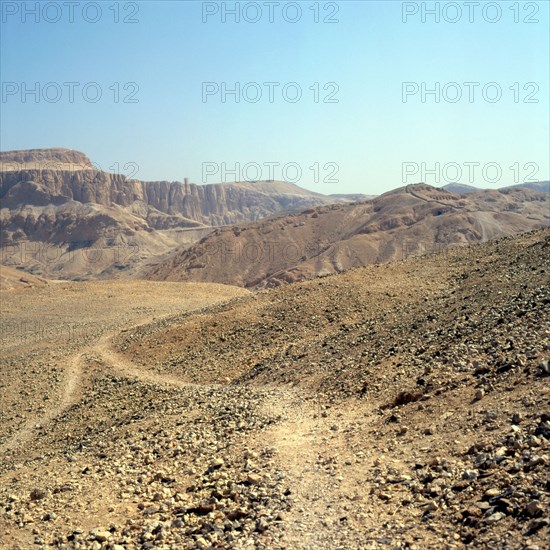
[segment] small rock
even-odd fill
[[[539,501],[535,500],[533,500],[527,505],[525,510],[528,516],[535,517],[542,515],[543,511],[544,513],[544,508]]]
[[[255,473],[249,473],[246,480],[248,484],[253,485],[257,485],[261,483],[261,476]]]
[[[529,470],[534,468],[539,465],[544,465],[546,462],[545,458],[540,456],[535,456],[525,465],[525,469]]]
[[[212,469],[212,470],[221,468],[225,463],[223,459],[221,458],[215,458],[210,465],[210,469]]]
[[[171,524],[171,527],[176,528],[181,528],[184,526],[184,522],[179,518],[177,518],[173,520]]]
[[[488,524],[492,524],[496,523],[501,520],[505,517],[505,514],[501,512],[495,512],[486,518],[485,522]]]
[[[34,501],[44,499],[47,495],[47,491],[43,489],[39,488],[36,488],[31,491],[30,495],[30,499]]]
[[[96,541],[100,542],[104,542],[108,540],[111,535],[110,531],[93,530],[91,534],[94,536]]]
[[[260,518],[256,523],[256,531],[259,531],[257,532],[262,533],[266,531],[268,527],[268,523],[267,522],[264,518]]]
[[[484,498],[489,499],[498,496],[500,493],[501,495],[501,490],[497,488],[491,488],[484,492]]]
[[[462,479],[468,481],[474,481],[478,476],[478,471],[476,470],[464,470],[462,473]]]

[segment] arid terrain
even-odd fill
[[[0,550],[550,550],[550,95],[550,0],[460,2],[367,0],[287,1],[0,1],[0,449]]]
[[[218,282],[251,288],[265,288],[347,270],[354,267],[405,259],[410,256],[434,253],[548,226],[550,222],[550,195],[525,188],[500,190],[488,190],[462,195],[423,184],[415,184],[396,189],[369,201],[355,204],[322,206],[257,222],[217,229],[196,243],[170,254],[146,273],[146,277],[156,280]]]
[[[187,182],[141,181],[121,174],[102,171],[84,154],[74,150],[58,148],[0,152],[0,264],[23,267],[34,274],[63,279],[118,278],[138,274],[151,256],[158,259],[178,246],[187,246],[211,232],[212,228],[265,218],[273,215],[325,204],[344,203],[369,196],[328,196],[309,191],[291,183],[278,181],[241,182],[201,185]],[[131,164],[134,170],[138,169],[136,162]]]
[[[69,280],[144,278],[173,281],[215,282],[257,289],[276,286],[361,266],[401,259],[405,257],[488,240],[550,225],[550,197],[547,181],[496,190],[458,187],[465,195],[419,183],[398,188],[378,196],[359,194],[323,195],[284,181],[250,181],[198,185],[187,181],[143,181],[120,174],[102,171],[82,152],[59,148],[0,152],[0,263],[40,277]]]
[[[548,469],[550,426],[548,377],[550,373],[550,229],[429,255],[349,270],[343,273],[257,292],[219,284],[143,281],[20,281],[15,270],[3,274],[2,307],[2,356],[0,364],[0,538],[2,548],[78,548],[82,549],[167,548],[365,549],[370,548],[547,548],[550,541]]]

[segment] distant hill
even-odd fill
[[[344,270],[350,267],[399,258],[410,241],[422,241],[417,248],[472,242],[523,231],[547,223],[548,206],[542,198],[549,196],[527,189],[535,184],[526,184],[497,191],[481,191],[459,194],[424,185],[408,186],[377,197],[360,194],[323,195],[284,181],[237,182],[202,185],[172,181],[142,181],[97,169],[85,154],[71,149],[57,148],[0,152],[0,263],[23,268],[34,275],[55,278],[118,278],[151,273],[151,277],[219,281],[227,269],[226,282],[243,286],[258,287]],[[247,246],[248,257],[255,245],[271,258],[249,261],[230,257],[220,265],[206,265],[201,249],[192,245],[199,242],[214,246]],[[285,246],[284,252],[265,251],[266,246]]]
[[[471,185],[462,184],[458,183],[450,183],[443,186],[441,188],[452,193],[460,194],[464,194],[482,191],[482,189]]]
[[[342,271],[354,267],[403,259],[410,256],[440,251],[548,226],[550,222],[550,199],[548,195],[527,189],[489,190],[461,196],[423,184],[406,186],[384,194],[370,201],[358,204],[323,206],[263,221],[217,230],[192,246],[178,251],[152,269],[147,276],[154,280],[216,282],[252,288],[269,287]]]
[[[500,190],[505,189],[529,189],[540,192],[550,193],[550,181],[544,181],[542,182],[530,182],[503,187],[499,188]],[[441,188],[453,193],[464,194],[482,191],[485,190],[474,186],[457,183],[450,183],[443,186]]]
[[[354,202],[364,202],[373,199],[378,195],[354,194],[332,194],[328,196],[334,199],[337,199],[337,201],[353,203]]]
[[[87,156],[80,152],[62,148],[0,152],[0,262],[20,264],[23,258],[25,267],[37,274],[56,277],[101,276],[120,276],[134,269],[150,256],[167,253],[178,245],[195,242],[216,227],[259,220],[270,216],[337,202],[346,202],[304,189],[294,184],[278,181],[243,182],[200,185],[188,183],[161,181],[146,182],[127,178],[123,175],[97,170]]]
[[[525,188],[537,191],[546,193],[550,193],[550,181],[544,181],[540,182],[531,182],[520,184],[509,186],[500,189],[510,189]]]

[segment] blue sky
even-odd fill
[[[301,17],[290,1],[273,5],[273,22],[265,2],[112,2],[80,3],[71,14],[63,2],[42,3],[38,14],[28,13],[36,2],[2,2],[1,67],[2,95],[1,150],[64,146],[84,151],[102,169],[126,173],[145,180],[181,180],[187,175],[194,183],[236,180],[231,171],[239,164],[239,179],[283,179],[284,174],[302,186],[325,193],[378,193],[420,180],[437,185],[453,180],[485,187],[499,187],[528,179],[549,180],[549,28],[549,2],[478,2],[470,22],[467,4],[439,2],[439,22],[422,10],[436,8],[436,2],[365,1],[299,2]],[[217,93],[203,97],[204,82],[233,89],[238,82],[252,100],[259,89],[262,95],[256,103]],[[428,93],[422,102],[421,88],[433,89],[439,83],[439,103]],[[241,7],[241,21],[222,11]],[[296,91],[294,81],[303,93],[299,102],[290,102]],[[268,82],[273,82],[274,101],[270,103]],[[412,93],[403,100],[403,82]],[[22,93],[37,86],[40,95]],[[102,95],[96,103],[91,101],[99,89]],[[331,92],[332,104],[322,101]],[[451,4],[461,7],[461,18]],[[74,82],[72,99],[68,82]],[[463,98],[453,103],[457,91]],[[338,22],[322,22],[325,16]]]

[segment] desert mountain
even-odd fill
[[[360,202],[364,202],[373,199],[378,195],[354,194],[332,194],[328,196],[336,200],[333,202],[342,202],[347,203]]]
[[[139,215],[152,218],[147,220],[153,229],[172,227],[218,226],[259,219],[277,212],[299,209],[334,201],[326,196],[303,189],[291,183],[274,181],[266,182],[237,182],[233,184],[218,184],[198,185],[186,183],[162,181],[150,182],[128,179],[124,175],[105,172],[95,169],[82,153],[63,149],[6,152],[0,154],[0,196],[4,208],[15,209],[26,206],[66,203],[70,201],[84,203],[92,203],[106,207],[130,207],[138,203],[147,209]],[[40,166],[36,169],[28,169],[27,166]]]
[[[24,170],[68,170],[72,171],[94,169],[92,162],[85,154],[75,150],[64,148],[50,148],[46,149],[39,149],[19,150],[0,152],[0,172],[13,171],[18,172]]]
[[[450,183],[443,186],[441,188],[452,193],[459,194],[465,194],[483,191],[483,189],[476,187],[472,185],[457,183]]]
[[[501,189],[510,189],[525,188],[537,191],[546,193],[550,193],[550,181],[542,181],[540,182],[529,182],[521,184],[512,185],[507,187]]]
[[[1,262],[20,265],[38,274],[69,277],[85,274],[111,276],[119,270],[127,270],[138,265],[150,256],[166,253],[178,245],[194,242],[209,232],[212,227],[256,220],[273,215],[335,202],[333,198],[309,191],[287,182],[244,182],[202,185],[167,181],[145,182],[98,170],[83,153],[66,149],[37,149],[26,151],[12,151],[0,153],[0,200]]]
[[[151,270],[148,277],[157,280],[221,282],[249,288],[262,288],[342,271],[354,267],[403,259],[412,255],[436,252],[547,226],[550,221],[550,196],[526,189],[490,190],[462,196],[422,184],[416,184],[397,189],[361,204],[323,206],[269,220],[228,228],[218,229],[191,247],[181,250]]]
[[[529,182],[502,187],[498,190],[503,190],[515,188],[518,189],[529,189],[540,192],[550,193],[550,181],[541,181],[539,182]],[[442,189],[458,194],[464,194],[483,191],[485,189],[470,185],[458,183],[450,183],[442,186]]]

